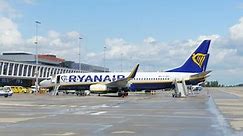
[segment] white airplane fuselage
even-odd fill
[[[53,78],[41,82],[41,86],[44,87],[54,87],[57,82],[60,86],[60,88],[64,88],[66,87],[68,88],[72,87],[72,89],[78,88],[89,89],[89,86],[95,84],[99,83],[99,84],[116,81],[126,77],[129,75],[129,72],[111,72],[107,73],[70,73],[60,74]],[[190,81],[190,76],[196,74],[196,73],[173,72],[137,72],[136,76],[128,82],[130,90],[134,90],[155,89],[162,89],[171,87],[173,82],[176,80],[184,80],[187,82],[191,82],[191,84],[196,84],[201,81],[191,80]],[[58,77],[59,79],[56,78]]]

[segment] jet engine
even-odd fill
[[[95,84],[90,86],[90,91],[93,92],[98,92],[107,91],[108,89],[109,88],[105,85],[101,84]]]

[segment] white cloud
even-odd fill
[[[53,30],[50,30],[48,33],[48,37],[52,38],[53,39],[58,38],[60,35],[61,34]]]
[[[10,18],[14,19],[13,18],[21,17],[22,15],[12,7],[11,6],[6,0],[0,0],[0,16],[5,17],[3,16]]]
[[[148,44],[152,45],[156,44],[156,40],[152,37],[148,37],[144,39],[144,42]]]
[[[243,18],[242,16],[239,20],[240,22],[239,23],[234,25],[231,27],[230,28],[230,37],[232,40],[241,41],[242,43],[243,39]]]
[[[113,59],[111,58],[117,59],[121,57],[119,57],[122,53],[125,56],[129,55],[132,52],[136,52],[136,50],[135,46],[131,45],[131,44],[126,42],[124,39],[118,38],[110,39],[112,38],[107,38],[105,41],[106,47],[106,52],[108,57],[109,55],[108,59]]]
[[[67,34],[66,34],[68,38],[75,40],[73,39],[76,39],[77,41],[80,35],[79,33],[75,31],[70,31],[72,32],[67,32]]]
[[[63,34],[52,30],[50,31],[49,31],[47,36],[38,36],[38,42],[39,52],[44,54],[46,53],[53,54],[57,54],[57,56],[62,57],[65,59],[69,60],[78,61],[78,52],[79,48],[78,43],[78,37],[79,33],[74,31],[68,32]],[[26,46],[30,47],[26,50],[30,51],[33,50],[34,45],[35,37],[33,37],[31,38],[26,40]],[[84,52],[82,52],[83,53],[84,55]],[[83,49],[81,50],[83,51]]]
[[[4,50],[8,49],[11,50],[13,46],[14,47],[16,46],[14,45],[18,45],[22,44],[23,41],[22,40],[21,34],[18,30],[17,26],[12,20],[5,17],[0,17],[0,43],[1,47],[0,48],[2,48]]]

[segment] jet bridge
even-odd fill
[[[13,61],[1,60],[0,58],[0,85],[4,86],[3,80],[5,81],[6,79],[11,80],[16,80],[16,79],[25,81],[30,86],[36,78],[36,74],[38,74],[38,78],[40,81],[44,79],[46,79],[52,75],[54,75],[64,73],[68,73],[81,72],[81,70],[67,68],[54,66],[44,65],[39,64],[39,65],[28,63],[19,62]],[[11,86],[11,82],[6,84],[10,84]]]

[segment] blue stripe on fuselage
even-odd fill
[[[129,89],[132,91],[147,90],[156,90],[170,88],[174,88],[174,84],[173,86],[172,82],[167,82],[169,83],[134,83],[130,85]],[[201,78],[199,79],[192,80],[186,81],[187,86],[188,85],[196,85],[201,82],[205,81],[205,78]]]
[[[171,84],[173,83],[151,83],[145,84],[147,83],[143,84],[139,84],[135,83],[133,84],[131,84],[129,89],[132,91],[145,90],[149,90],[147,89],[151,90],[155,90],[168,88],[172,87],[173,89],[174,85]]]

